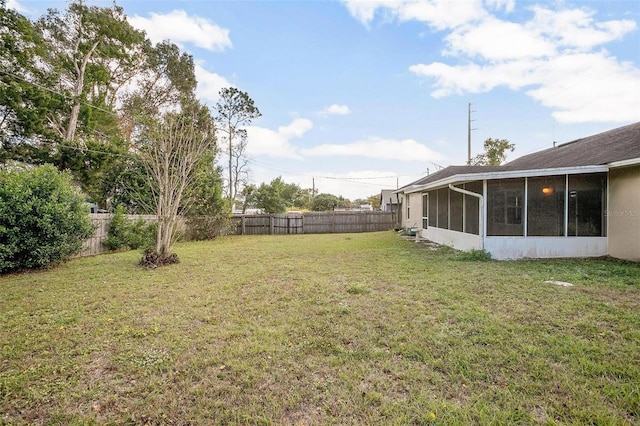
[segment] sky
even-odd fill
[[[221,87],[234,87],[247,92],[263,115],[247,128],[250,181],[258,185],[280,176],[287,182],[352,199],[364,198],[411,182],[447,166],[466,163],[470,109],[472,156],[481,153],[486,138],[507,139],[517,147],[508,160],[562,143],[640,121],[640,0],[545,1],[487,0],[320,0],[152,1],[118,0],[133,26],[145,30],[151,41],[171,40],[195,58],[199,99],[214,108]],[[49,7],[66,9],[65,1],[9,0],[7,5],[36,20]],[[88,0],[86,4],[109,6],[113,2]]]

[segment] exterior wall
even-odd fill
[[[413,227],[422,228],[422,200],[423,198],[421,193],[413,193],[411,194],[406,194],[402,204],[403,208],[402,215],[402,225],[404,228],[409,227]],[[407,206],[409,209],[409,216],[407,216]]]
[[[494,259],[500,260],[530,258],[593,257],[603,256],[607,254],[607,237],[489,237],[485,237],[484,249],[490,253]],[[436,243],[446,245],[458,250],[466,251],[483,249],[483,244],[481,236],[431,227],[423,231],[420,236]]]
[[[640,258],[640,165],[615,169],[611,169],[609,176],[609,205],[607,210],[609,249],[609,255],[614,257],[639,262]]]
[[[607,255],[607,237],[485,237],[484,247],[486,251],[490,252],[493,258],[501,260],[508,259],[531,258],[585,257],[594,257]]]
[[[443,229],[432,227],[429,228],[422,231],[420,236],[436,243],[446,245],[462,251],[469,251],[474,249],[478,250],[482,249],[482,238],[477,235]]]

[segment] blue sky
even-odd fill
[[[231,85],[248,92],[264,115],[249,127],[250,180],[258,184],[281,175],[285,181],[311,188],[313,177],[318,190],[354,199],[380,193],[380,189],[401,186],[449,164],[465,164],[467,153],[467,107],[473,103],[472,156],[480,152],[485,138],[506,138],[517,146],[509,159],[552,146],[553,141],[565,142],[640,120],[640,4],[637,0],[601,1],[426,0],[316,1],[133,1],[119,0],[132,25],[145,30],[152,41],[170,39],[192,55],[197,63],[198,96],[213,107],[220,89]],[[65,8],[66,2],[25,0],[9,0],[8,5],[35,19],[49,7]],[[91,4],[108,5],[112,2],[87,1]]]

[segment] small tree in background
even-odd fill
[[[58,172],[51,164],[30,169],[11,166],[7,169],[0,169],[0,273],[35,268],[44,268],[59,264],[80,250],[84,241],[92,235],[93,231],[83,197],[72,187],[70,174]]]
[[[240,185],[246,177],[247,164],[245,160],[246,142],[246,130],[240,128],[250,124],[254,120],[260,117],[261,113],[247,93],[235,88],[224,88],[219,92],[220,100],[216,106],[217,114],[215,119],[220,143],[227,151],[228,161],[227,170],[228,174],[227,191],[227,198],[233,202],[240,191]]]
[[[215,138],[213,122],[207,108],[193,103],[181,113],[170,113],[150,124],[144,131],[139,150],[140,159],[147,171],[156,209],[157,227],[155,248],[146,252],[141,264],[154,267],[179,262],[176,254],[170,252],[175,241],[178,216],[188,213],[191,202],[188,195],[197,174],[197,166],[202,157],[215,149]]]
[[[484,153],[476,155],[469,161],[469,165],[481,165],[496,166],[502,164],[506,159],[507,151],[513,152],[515,149],[515,144],[510,143],[507,139],[494,139],[490,138],[484,141]]]
[[[222,194],[223,186],[220,167],[212,168],[215,155],[211,152],[199,159],[193,181],[193,183],[189,189],[187,196],[190,201],[190,208],[186,215],[187,232],[186,237],[190,240],[210,240],[220,235],[221,231],[230,224],[230,209]]]
[[[290,208],[296,207],[300,208],[305,204],[306,198],[304,193],[301,189],[299,185],[291,183],[287,183],[279,176],[271,181],[269,184],[263,183],[253,192],[252,196],[255,203],[256,207],[261,209],[268,213],[281,213],[285,212]]]
[[[321,193],[316,196],[313,200],[311,204],[311,210],[316,211],[332,211],[340,204],[340,200],[337,196],[330,194],[325,193]]]

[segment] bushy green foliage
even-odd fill
[[[156,222],[149,223],[142,219],[140,219],[128,224],[128,230],[125,241],[127,246],[132,250],[139,249],[144,249],[152,245],[155,239],[156,226]]]
[[[229,200],[225,200],[222,189],[223,185],[221,174],[221,169],[211,167],[214,160],[213,155],[209,154],[201,157],[191,185],[186,196],[191,203],[186,215],[186,240],[210,240],[220,235],[221,230],[228,226],[230,222],[230,209]]]
[[[136,249],[151,245],[153,238],[153,227],[141,219],[133,222],[126,217],[124,205],[120,205],[115,208],[114,213],[109,224],[108,237],[101,243],[108,249],[112,251],[119,250],[123,248]]]
[[[313,200],[311,204],[311,210],[316,211],[331,211],[339,205],[340,201],[338,197],[331,194],[321,193],[316,196]]]
[[[479,261],[484,262],[492,260],[491,253],[484,250],[473,249],[473,250],[463,252],[462,251],[458,257],[459,260],[466,261]]]
[[[69,173],[59,173],[51,164],[30,169],[12,166],[8,169],[0,169],[0,273],[25,269],[47,267],[60,263],[80,250],[84,241],[91,236],[93,231],[83,199],[72,187]]]
[[[119,205],[116,208],[109,224],[108,236],[102,243],[106,248],[113,251],[121,248],[126,245],[125,237],[127,229],[127,220],[125,216],[125,211],[123,206]]]
[[[115,209],[109,223],[109,234],[102,244],[108,249],[113,251],[128,248],[132,250],[143,248],[152,245],[155,230],[154,226],[141,219],[134,221],[129,220],[126,215],[126,211],[123,205],[119,205]]]

